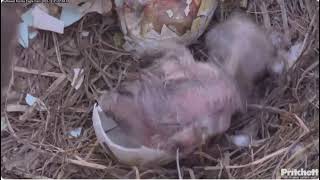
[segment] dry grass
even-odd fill
[[[292,168],[319,169],[319,12],[319,4],[312,0],[270,0],[266,1],[252,0],[248,3],[247,12],[256,19],[258,23],[269,29],[275,29],[284,33],[292,40],[302,40],[304,49],[298,61],[291,70],[277,80],[273,79],[266,89],[265,98],[261,104],[248,106],[248,113],[240,117],[241,121],[234,122],[228,133],[232,134],[251,122],[258,124],[257,131],[260,142],[248,148],[240,148],[224,143],[219,143],[225,136],[215,138],[206,145],[200,148],[186,159],[180,161],[178,171],[175,162],[166,166],[151,169],[126,166],[118,163],[105,153],[97,143],[91,120],[91,113],[93,105],[98,97],[103,91],[118,87],[128,71],[136,70],[139,62],[120,48],[116,47],[113,36],[121,31],[115,17],[102,17],[96,14],[90,14],[66,30],[65,34],[61,35],[42,31],[29,49],[17,49],[18,59],[15,69],[14,82],[7,103],[7,112],[3,113],[10,123],[7,129],[1,132],[1,177],[12,178],[173,178],[251,178],[272,178],[279,177],[279,169],[284,168]],[[85,77],[84,82],[79,90],[72,89],[71,83],[73,71],[76,67],[84,68]],[[36,107],[29,107],[25,105],[24,98],[27,92],[40,98],[47,108],[43,111],[38,111]],[[219,21],[223,21],[235,7],[237,3],[230,1],[225,1],[220,6],[221,11],[217,12]],[[191,47],[193,53],[200,60],[206,60],[206,52],[202,44],[197,44]],[[81,135],[77,138],[70,138],[66,132],[78,127],[83,127]],[[81,31],[89,31],[89,37],[81,37]]]

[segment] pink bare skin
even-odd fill
[[[235,14],[224,22],[213,27],[206,35],[206,44],[209,50],[209,55],[212,61],[214,59],[219,62],[228,73],[235,78],[240,88],[243,95],[250,101],[250,98],[255,79],[256,80],[267,72],[272,73],[271,67],[276,63],[283,63],[274,46],[271,39],[266,32],[245,16],[241,14]]]
[[[112,115],[119,125],[122,128],[132,137],[136,138],[140,143],[148,147],[161,149],[171,153],[175,153],[177,149],[181,152],[186,154],[192,151],[208,138],[217,134],[222,133],[228,129],[230,124],[231,115],[237,111],[242,110],[242,101],[235,85],[231,78],[220,71],[215,65],[207,63],[195,62],[191,54],[186,48],[175,45],[170,45],[165,48],[165,52],[163,56],[155,61],[151,66],[144,69],[135,75],[135,79],[126,82],[117,90],[104,94],[100,99],[99,103],[104,111]],[[167,50],[173,46],[173,51]]]

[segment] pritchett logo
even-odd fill
[[[281,177],[286,178],[318,178],[319,174],[319,169],[314,169],[308,170],[304,169],[300,168],[302,169],[281,169]]]

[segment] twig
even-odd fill
[[[105,41],[104,41],[102,37],[99,37],[99,42],[106,46],[110,48],[112,48],[118,51],[114,51],[117,52],[122,55],[129,55],[131,54],[127,52],[122,49],[120,49],[110,44]]]
[[[23,112],[27,111],[28,107],[27,105],[13,104],[10,104],[6,105],[6,112]]]
[[[67,159],[67,162],[77,165],[91,168],[104,170],[109,169],[111,168],[108,167],[100,164],[92,163],[82,160],[68,159]]]
[[[271,160],[270,160],[266,162],[261,166],[255,169],[253,169],[251,173],[246,176],[246,178],[251,179],[258,176],[258,175],[271,170],[275,167],[271,166],[273,165],[271,164],[275,162]],[[271,165],[269,165],[270,163]]]
[[[64,82],[66,78],[66,75],[63,75],[61,76],[53,82],[50,86],[46,91],[46,93],[42,99],[44,99],[48,97],[48,95],[58,88],[60,84]]]
[[[318,147],[319,141],[319,139],[316,140],[310,143],[302,149],[299,151],[295,153],[285,162],[284,161],[284,166],[294,159],[295,157],[305,152],[305,151],[313,146]]]
[[[283,155],[277,164],[277,165],[274,169],[274,171],[272,177],[275,177],[284,159],[292,148],[296,146],[301,140],[302,139],[306,136],[304,135],[306,135],[310,132],[306,133],[308,132],[304,132],[301,136],[290,145],[288,149]]]
[[[179,147],[176,152],[176,164],[178,173],[179,179],[183,179],[181,172],[179,160]]]
[[[96,140],[93,146],[89,151],[85,158],[85,160],[88,160],[92,154],[94,150],[97,146],[99,144],[98,140]]]
[[[302,119],[295,114],[293,114],[293,115],[303,129],[304,129],[305,133],[309,133],[310,131],[310,130],[305,124]]]
[[[29,74],[40,75],[45,76],[54,77],[58,78],[62,76],[60,75],[64,75],[62,73],[48,72],[41,72],[40,70],[30,69],[22,67],[19,67],[15,66],[14,69],[15,72],[25,73]]]
[[[194,172],[191,168],[186,168],[186,169],[189,173],[191,179],[196,179]]]
[[[101,74],[103,78],[103,79],[107,85],[109,89],[112,89],[112,87],[111,83],[106,76],[105,70],[104,72],[103,70],[94,60],[88,52],[84,51],[84,55],[89,59],[91,63]]]
[[[266,14],[264,13],[270,14],[271,12],[271,14],[275,13],[279,13],[282,11],[278,10],[273,11],[264,12],[260,11],[262,12],[259,12],[255,11],[257,12],[251,11],[246,11],[247,13],[254,14]]]
[[[248,0],[241,0],[240,3],[240,7],[245,8],[247,8],[248,4]]]
[[[250,109],[254,109],[265,110],[281,114],[285,113],[286,114],[291,114],[287,111],[282,109],[276,108],[278,107],[266,106],[255,104],[249,104],[246,106]]]
[[[10,132],[13,136],[14,137],[17,139],[19,139],[19,137],[18,137],[13,129],[9,120],[6,111],[4,114],[7,125],[8,128]]]
[[[140,176],[139,169],[135,166],[133,166],[134,172],[135,170],[136,178],[137,179],[141,179]]]
[[[249,104],[248,106],[249,108],[258,109],[266,110],[277,113],[282,114],[293,115],[293,117],[297,120],[300,125],[307,133],[310,132],[309,128],[306,126],[302,119],[298,117],[295,113],[291,113],[287,111],[280,109],[279,109],[275,107],[268,106],[264,106],[256,104]]]
[[[230,169],[234,169],[248,167],[250,166],[259,164],[264,162],[271,158],[274,158],[272,157],[277,156],[287,151],[289,147],[287,147],[282,149],[281,149],[264,157],[260,159],[247,164],[241,165],[235,165],[223,166],[226,168]],[[204,170],[217,170],[221,169],[221,166],[208,166],[204,167]]]
[[[203,157],[209,160],[217,163],[220,162],[220,161],[215,158],[214,158],[208,154],[204,152],[200,151],[198,151],[193,154],[198,155],[201,157]]]
[[[50,119],[51,119],[51,115],[50,111],[47,111],[46,122],[45,123],[45,127],[44,131],[47,132],[48,127]]]
[[[225,152],[227,153],[224,153],[224,159],[222,160],[222,164],[224,167],[230,165],[230,156],[231,156],[229,152]],[[230,170],[231,169],[226,168],[226,171],[228,175],[228,179],[234,179],[234,178],[231,173]]]
[[[294,92],[295,92],[295,95],[298,99],[298,92],[297,92],[300,85],[300,84],[306,75],[308,73],[318,66],[319,64],[319,60],[316,61],[312,64],[303,72],[296,85]]]
[[[53,82],[49,88],[47,89],[46,93],[43,97],[39,98],[40,100],[41,101],[42,101],[48,97],[51,92],[52,92],[65,80],[66,76],[64,75],[61,76]],[[34,103],[24,114],[19,117],[19,120],[24,121],[29,118],[29,116],[33,113],[35,108],[36,108],[37,104],[38,103]]]
[[[20,170],[12,170],[11,174],[12,173],[14,173],[16,175],[22,176],[22,177],[30,179],[49,179],[48,177],[44,176],[39,176],[28,173],[23,171],[19,169]]]
[[[315,22],[316,22],[317,16],[319,16],[319,8],[317,8],[316,12],[318,12],[314,14],[312,19],[309,25],[303,41],[303,43],[297,56],[297,59],[301,58],[300,57],[303,53],[307,45],[306,46],[307,42],[308,38],[309,40],[310,33]]]
[[[67,75],[67,74],[63,68],[61,57],[59,45],[57,38],[55,33],[52,32],[52,36],[55,48],[57,58],[60,69],[63,74]]]
[[[282,18],[283,24],[283,26],[285,33],[286,38],[289,38],[289,33],[290,35],[289,30],[288,21],[287,14],[285,6],[285,4],[284,0],[277,0],[278,4],[280,5]]]
[[[267,9],[265,2],[266,1],[260,1],[260,8],[263,13],[262,13],[264,24],[266,29],[269,30],[271,29],[271,23],[269,15]]]
[[[124,70],[120,72],[120,74],[118,78],[117,83],[115,87],[116,90],[120,85],[122,78],[123,80],[122,76],[126,74],[127,68],[130,66],[126,66]]]
[[[305,1],[306,5],[306,7],[308,14],[308,16],[311,20],[312,17],[312,13],[313,15],[311,7],[313,5],[309,4],[312,2],[311,1]]]

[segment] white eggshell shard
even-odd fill
[[[234,144],[239,147],[249,147],[251,142],[250,136],[249,136],[245,134],[241,134],[237,135],[231,136],[231,140],[233,143]]]
[[[158,165],[167,163],[175,159],[167,153],[163,151],[146,147],[142,145],[137,144],[133,139],[125,135],[125,133],[119,128],[117,126],[116,122],[111,118],[106,116],[99,105],[95,104],[94,106],[92,119],[93,121],[93,126],[98,140],[105,150],[110,150],[112,154],[122,163],[130,165],[137,165],[141,166],[146,165]]]

